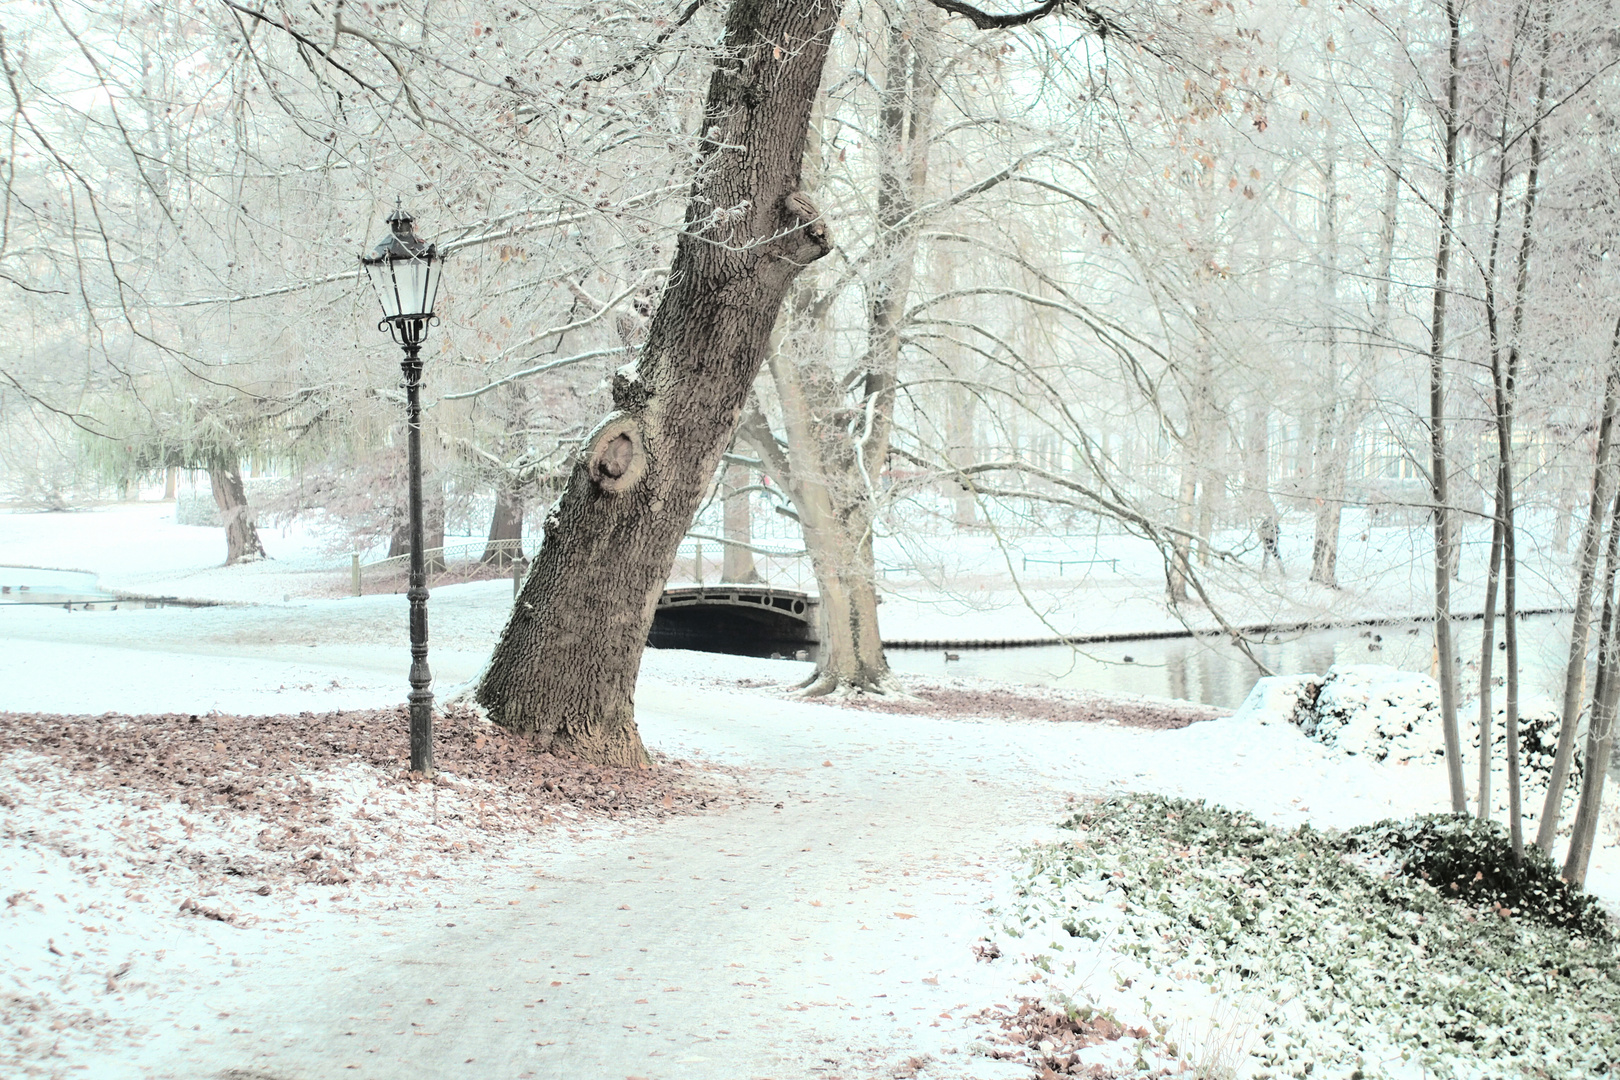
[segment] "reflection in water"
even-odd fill
[[[1202,637],[1093,643],[1076,647],[1048,646],[1001,649],[955,649],[961,660],[946,662],[942,650],[888,650],[888,661],[896,671],[915,674],[973,676],[1018,683],[1130,693],[1197,701],[1231,709],[1241,703],[1260,673],[1240,651],[1223,638]],[[1404,670],[1432,673],[1435,659],[1431,623],[1359,628],[1345,628],[1273,636],[1253,647],[1256,656],[1277,674],[1322,673],[1334,664],[1383,663]],[[1559,698],[1567,658],[1569,615],[1529,616],[1519,623],[1521,696]],[[1476,620],[1454,624],[1453,635],[1458,647],[1460,693],[1465,701],[1477,695],[1482,624]],[[1503,652],[1495,652],[1492,677],[1501,680]],[[1498,619],[1496,637],[1499,645],[1503,627]]]

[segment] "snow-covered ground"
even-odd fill
[[[732,805],[657,822],[635,819],[583,828],[562,821],[414,875],[407,859],[391,883],[288,887],[261,898],[233,878],[151,861],[161,837],[229,848],[225,827],[131,792],[94,790],[50,762],[12,753],[0,768],[1,969],[7,980],[0,1074],[103,1077],[302,1076],[767,1077],[1018,1076],[1021,1068],[982,1055],[986,1029],[969,1014],[1044,991],[1027,965],[977,960],[973,944],[992,929],[987,907],[1004,901],[1022,845],[1053,838],[1060,813],[1076,799],[1134,789],[1210,800],[1279,824],[1343,827],[1445,807],[1441,768],[1421,759],[1381,764],[1311,740],[1269,708],[1168,731],[1001,716],[883,713],[794,700],[781,688],[803,676],[804,664],[649,650],[636,697],[643,738],[657,750],[732,770],[744,790]],[[298,549],[331,566],[315,538],[266,537],[277,561],[219,569],[219,531],[175,527],[158,504],[71,515],[0,515],[0,562],[91,570],[110,588],[263,602],[212,608],[87,612],[0,606],[0,711],[289,713],[395,705],[405,696],[404,597],[325,598],[292,589]],[[431,603],[432,661],[441,692],[476,675],[510,606],[510,582],[436,588]],[[1620,858],[1605,835],[1590,883],[1612,908],[1620,905]],[[407,822],[428,813],[407,791],[378,803]],[[364,799],[381,783],[375,770],[346,779]],[[184,900],[241,916],[225,922],[180,909]],[[1208,1024],[1210,1010],[1167,1022]]]

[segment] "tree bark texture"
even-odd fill
[[[1584,784],[1562,873],[1565,880],[1578,887],[1583,886],[1595,835],[1602,793],[1612,749],[1616,706],[1620,696],[1620,627],[1616,626],[1616,603],[1615,588],[1620,569],[1620,498],[1616,498],[1611,514],[1605,556],[1605,575],[1602,587],[1603,605],[1599,631],[1598,662],[1584,757]]]
[[[669,279],[638,359],[614,375],[613,410],[585,440],[563,494],[547,518],[545,539],[475,695],[495,722],[533,733],[540,745],[600,764],[638,765],[648,760],[634,721],[634,687],[652,616],[681,540],[714,474],[766,352],[784,295],[802,268],[830,251],[831,236],[799,186],[807,128],[840,5],[834,0],[736,0],[728,13],[723,49],[711,75],[698,168]]]
[[[1337,589],[1336,572],[1345,482],[1345,463],[1343,459],[1353,427],[1349,416],[1355,411],[1343,398],[1336,322],[1338,273],[1337,261],[1336,182],[1336,148],[1330,138],[1326,148],[1327,159],[1323,169],[1323,199],[1320,230],[1324,295],[1329,312],[1326,330],[1324,401],[1313,470],[1316,504],[1310,581]]]
[[[726,583],[755,583],[761,580],[754,562],[753,553],[748,546],[752,541],[752,499],[749,490],[749,471],[746,466],[733,462],[725,466],[723,483],[723,534],[725,539],[735,543],[724,544],[721,582]]]
[[[1345,488],[1345,471],[1342,450],[1336,446],[1317,473],[1318,489],[1315,508],[1311,581],[1336,589],[1336,570]]]
[[[1442,204],[1432,303],[1429,402],[1429,425],[1435,547],[1435,640],[1441,696],[1442,728],[1451,801],[1454,814],[1468,812],[1461,761],[1456,702],[1455,660],[1451,635],[1450,588],[1453,557],[1448,486],[1448,470],[1444,418],[1444,369],[1447,304],[1450,288],[1450,270],[1461,120],[1459,114],[1461,43],[1459,0],[1446,0],[1446,14],[1449,35],[1447,92],[1444,119],[1446,137]]]
[[[504,567],[522,559],[521,543],[522,539],[525,507],[521,493],[509,485],[502,484],[496,488],[496,500],[485,550],[480,561],[491,566]]]
[[[1549,779],[1549,791],[1539,823],[1536,845],[1549,853],[1562,807],[1562,796],[1569,779],[1585,681],[1595,579],[1603,530],[1604,510],[1614,496],[1616,474],[1614,428],[1620,408],[1620,320],[1617,319],[1601,415],[1589,507],[1578,553],[1578,574],[1568,663],[1566,668],[1559,735]]]
[[[213,464],[209,470],[212,491],[225,531],[227,543],[226,565],[266,558],[266,553],[257,531],[253,513],[248,503],[239,464],[232,460],[227,464]]]
[[[1495,628],[1496,606],[1500,576],[1503,538],[1502,522],[1500,517],[1494,522],[1488,569],[1485,597],[1482,610],[1482,631],[1479,680],[1479,756],[1478,761],[1477,818],[1488,821],[1491,812],[1490,769],[1492,759],[1493,713],[1492,675],[1495,649]]]

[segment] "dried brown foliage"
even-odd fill
[[[975,684],[962,680],[936,682],[902,678],[900,682],[906,696],[857,694],[806,699],[820,704],[894,714],[1119,724],[1124,726],[1154,730],[1176,729],[1227,715],[1227,711],[1190,702],[1078,692],[1036,687],[1017,688],[990,683]],[[744,679],[735,684],[748,687],[767,685],[758,680]]]
[[[253,848],[206,856],[176,844],[176,854],[204,870],[251,878],[343,886],[358,878],[360,863],[376,864],[382,853],[402,846],[449,856],[479,849],[502,834],[531,831],[553,824],[687,813],[710,806],[720,787],[684,761],[666,761],[647,769],[602,768],[540,751],[526,737],[489,724],[470,710],[453,709],[437,717],[435,747],[440,773],[428,782],[407,773],[407,713],[401,708],[267,716],[193,714],[75,716],[32,713],[0,713],[0,756],[23,750],[52,760],[72,778],[143,810],[168,805],[231,827],[253,826]],[[8,765],[26,775],[32,767],[13,757]]]
[[[1085,1064],[1080,1061],[1080,1051],[1122,1038],[1149,1039],[1150,1034],[1146,1028],[1125,1026],[1100,1013],[1083,1018],[1054,1009],[1032,999],[1020,999],[1016,1011],[997,1005],[975,1014],[976,1018],[1001,1030],[989,1040],[996,1048],[990,1056],[1031,1064],[1040,1080],[1053,1080],[1060,1077],[1084,1077],[1100,1080],[1128,1075],[1133,1078],[1170,1075],[1167,1069],[1145,1074],[1135,1069],[1126,1074],[1097,1063]]]

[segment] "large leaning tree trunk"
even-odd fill
[[[233,460],[211,463],[209,470],[212,491],[226,535],[227,545],[226,565],[266,558],[266,553],[257,531],[254,516],[248,503],[238,461]]]
[[[599,764],[638,765],[648,762],[633,716],[633,692],[652,617],[677,547],[710,483],[765,355],[781,301],[801,268],[830,251],[830,235],[799,184],[810,113],[840,6],[836,0],[738,0],[729,10],[721,58],[715,63],[703,116],[699,166],[669,278],[640,357],[614,375],[613,410],[586,439],[563,494],[548,517],[544,541],[475,695],[495,722],[532,733],[540,745]]]

